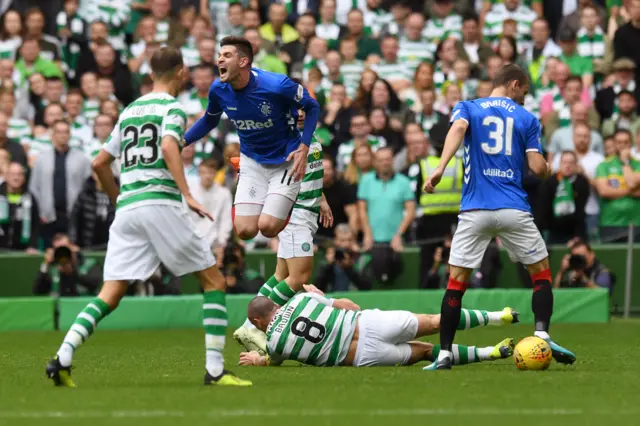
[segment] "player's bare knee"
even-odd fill
[[[235,231],[240,239],[245,240],[251,239],[255,237],[258,233],[258,222],[247,217],[236,216],[234,224]]]
[[[420,337],[425,336],[436,334],[439,332],[440,322],[440,316],[438,315],[417,314],[415,315],[418,320],[418,329],[416,337]]]
[[[266,215],[261,215],[258,224],[258,229],[265,237],[269,238],[273,238],[277,236],[284,227],[285,221],[277,218]]]

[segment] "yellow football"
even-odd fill
[[[549,366],[552,360],[552,352],[548,343],[539,337],[531,336],[523,339],[515,346],[513,357],[516,367],[520,370],[546,370]]]

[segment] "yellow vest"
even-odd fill
[[[463,164],[461,159],[454,157],[446,167],[440,182],[436,188],[435,192],[431,194],[424,191],[423,188],[419,201],[420,207],[424,215],[433,215],[445,213],[458,213],[460,210],[460,204],[462,196],[463,172]],[[440,157],[430,156],[420,161],[420,166],[423,183],[427,181],[429,176],[435,171],[440,161]]]

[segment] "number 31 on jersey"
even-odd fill
[[[505,121],[502,118],[494,116],[486,116],[482,122],[483,126],[489,127],[489,138],[493,140],[493,143],[487,142],[482,142],[481,145],[483,151],[490,155],[496,155],[504,152],[505,155],[510,156],[512,152],[514,117],[507,117]]]

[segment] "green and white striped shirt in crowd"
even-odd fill
[[[156,32],[155,41],[160,42],[158,43],[163,43],[167,42],[169,38],[169,34],[170,24],[168,19],[156,22]]]
[[[452,81],[456,78],[453,70],[446,74],[442,69],[440,61],[438,62],[434,70],[433,78],[435,90],[438,97],[442,96],[443,94],[442,90],[444,85],[447,81]]]
[[[360,83],[361,75],[364,70],[364,62],[360,60],[356,60],[352,63],[342,63],[340,67],[340,72],[342,76],[343,82],[348,93],[351,98],[355,93],[356,93]]]
[[[419,111],[420,105],[420,101],[418,93],[414,87],[410,87],[398,93],[400,98],[411,110],[415,111]]]
[[[186,114],[189,116],[195,115],[199,118],[206,109],[208,102],[208,94],[202,97],[199,96],[196,89],[194,88],[186,92],[185,92],[179,96],[179,101],[184,107]]]
[[[120,192],[117,202],[117,209],[122,210],[143,205],[165,205],[182,206],[182,196],[164,160],[161,148],[161,141],[166,135],[176,139],[176,143],[182,144],[186,118],[183,106],[172,96],[166,93],[157,93],[153,92],[139,98],[128,106],[120,115],[118,122],[102,148],[114,157],[121,159]]]
[[[381,8],[378,8],[374,10],[371,10],[367,8],[364,12],[364,17],[365,27],[369,29],[374,37],[378,37],[383,27],[393,22],[394,18],[392,14],[388,12]]]
[[[38,136],[24,137],[20,142],[28,147],[28,153],[29,157],[33,157],[43,152],[53,149],[51,138],[51,134],[48,132]]]
[[[539,121],[540,117],[540,105],[539,98],[529,93],[525,97],[524,104],[524,108],[533,114]]]
[[[422,112],[416,115],[416,121],[422,128],[425,134],[428,134],[433,127],[440,119],[440,115],[434,110],[430,115],[426,115]]]
[[[483,32],[485,39],[491,43],[496,43],[503,32],[503,24],[505,20],[512,19],[516,21],[517,25],[517,29],[516,38],[519,52],[523,51],[530,45],[531,37],[531,26],[537,15],[533,10],[523,5],[518,6],[514,11],[509,11],[504,4],[496,4],[486,16]]]
[[[315,67],[319,69],[323,76],[326,76],[328,73],[328,69],[324,60],[320,59],[320,60],[313,59],[310,55],[306,54],[303,60],[303,79],[305,82],[308,81],[309,71]]]
[[[556,88],[553,92],[553,109],[558,113],[559,119],[559,128],[567,127],[571,125],[571,109],[562,96],[560,90]]]
[[[389,63],[383,60],[371,67],[378,75],[382,79],[386,80],[391,83],[395,81],[404,80],[412,81],[414,73],[412,71],[411,67],[406,63],[397,60],[395,63]]]
[[[333,300],[311,293],[299,293],[291,299],[277,311],[267,329],[267,352],[275,365],[285,360],[294,360],[305,364],[317,366],[336,366],[341,365],[349,351],[349,347],[356,329],[359,312],[337,309],[332,307]]]
[[[406,63],[409,67],[411,74],[413,74],[420,63],[426,61],[432,61],[434,57],[434,52],[428,39],[424,37],[416,41],[410,40],[404,36],[399,39],[399,51],[398,55],[399,61]]]
[[[20,143],[23,138],[30,138],[32,131],[30,125],[28,121],[24,119],[12,117],[8,121],[8,127],[6,136],[9,140]]]
[[[450,14],[448,17],[442,18],[433,17],[426,21],[422,34],[425,37],[433,44],[437,45],[441,41],[451,37],[461,39],[462,37],[461,33],[463,20],[461,16],[457,14]]]
[[[91,0],[85,18],[86,21],[90,23],[94,21],[102,21],[106,23],[109,29],[109,42],[117,52],[123,52],[125,48],[125,32],[126,26],[131,14],[131,6],[132,0]]]
[[[86,99],[83,104],[82,115],[87,119],[89,123],[93,123],[95,119],[100,113],[100,101],[97,99]]]
[[[21,46],[22,42],[22,37],[14,37],[4,40],[0,40],[0,59],[8,59],[15,60],[17,50]]]
[[[351,160],[352,154],[355,149],[355,144],[354,140],[350,140],[342,143],[338,148],[336,159],[336,164],[337,170],[341,173],[345,171],[347,167]],[[384,137],[379,136],[369,135],[367,138],[367,144],[371,147],[373,152],[376,152],[378,149],[386,146],[386,141]]]
[[[595,59],[601,59],[605,57],[606,43],[606,39],[603,31],[598,25],[591,36],[589,35],[587,29],[583,27],[580,28],[577,33],[577,51],[580,56]]]
[[[316,26],[315,32],[316,36],[329,42],[338,40],[340,31],[340,26],[334,22],[329,23],[321,23]]]
[[[290,222],[296,224],[311,228],[314,235],[317,230],[318,224],[318,218],[323,187],[323,153],[321,144],[314,135],[314,137],[309,149],[305,174],[302,180],[299,193],[291,214]]]
[[[196,43],[191,35],[187,40],[184,46],[180,48],[182,54],[184,63],[186,67],[190,68],[198,65],[201,61],[199,52]]]

